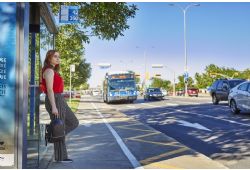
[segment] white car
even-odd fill
[[[163,89],[161,90],[164,96],[167,96],[168,95],[167,90]]]
[[[230,90],[228,98],[228,102],[232,112],[236,114],[240,112],[241,111],[246,112],[250,112],[250,81],[246,81],[238,85],[232,89]]]
[[[101,94],[101,92],[97,90],[93,90],[92,93],[93,96],[97,96]]]

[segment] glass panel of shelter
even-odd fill
[[[45,133],[45,125],[50,121],[48,113],[46,112],[44,100],[45,98],[44,94],[41,94],[39,87],[40,81],[41,83],[42,74],[41,72],[46,53],[48,50],[53,49],[53,35],[49,33],[46,26],[40,17],[40,27],[39,32],[30,32],[29,37],[29,65],[28,69],[29,81],[29,95],[28,93],[29,101],[28,106],[29,110],[27,116],[27,148],[28,152],[27,159],[27,168],[31,168],[33,169],[39,167],[39,162],[42,155],[46,152],[47,148],[45,145],[44,135]]]

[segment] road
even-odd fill
[[[168,97],[164,100],[160,101],[145,101],[139,97],[133,104],[123,103],[110,104],[113,108],[146,124],[187,146],[211,158],[212,159],[221,163],[229,168],[250,168],[250,114],[244,113],[237,115],[232,114],[226,102],[216,105],[212,105],[210,97],[187,97],[189,98],[181,97]]]

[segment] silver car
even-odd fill
[[[246,81],[238,85],[232,89],[230,91],[228,98],[228,102],[232,112],[236,114],[240,112],[240,111],[245,112],[250,112],[250,81]]]

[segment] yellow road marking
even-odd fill
[[[131,128],[119,126],[117,126],[118,128],[125,129],[133,130],[146,132],[150,132],[154,133],[156,131],[149,130],[139,129],[135,128]]]
[[[183,152],[187,150],[189,150],[189,148],[183,147],[185,148],[180,148],[180,149],[168,152],[160,155],[145,159],[145,160],[140,161],[140,163],[145,165],[146,164],[152,163],[152,162],[161,158],[165,158],[164,157],[172,155]]]
[[[131,126],[142,125],[141,123],[134,123],[136,124],[131,124],[127,125],[117,126],[118,127],[127,127]]]
[[[161,134],[160,132],[154,132],[156,133],[151,133],[143,135],[132,137],[126,139],[130,139],[129,140],[140,138],[146,137],[154,135]]]
[[[131,140],[141,142],[154,144],[158,145],[169,146],[175,146],[180,147],[180,145],[177,145],[173,143],[178,143],[178,142],[164,143],[160,142],[148,141],[140,139],[128,139]]]

